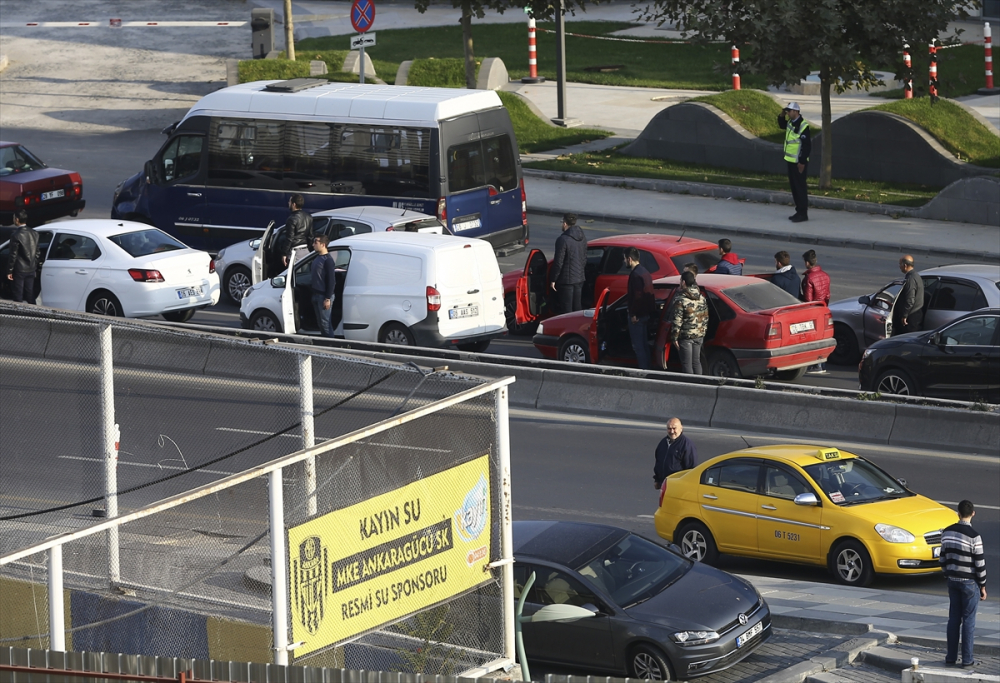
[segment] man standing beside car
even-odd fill
[[[667,422],[667,436],[662,439],[656,448],[653,479],[655,488],[659,490],[667,477],[677,472],[692,469],[696,464],[697,451],[695,445],[683,432],[682,422],[674,416]]]
[[[708,327],[709,315],[706,297],[701,293],[693,273],[686,271],[681,276],[681,286],[674,298],[671,311],[671,341],[679,353],[683,371],[688,374],[702,375],[701,352]]]
[[[655,299],[651,275],[647,269],[640,264],[639,250],[634,247],[628,247],[625,252],[625,260],[631,271],[628,279],[627,296],[628,327],[632,346],[636,355],[637,365],[640,369],[650,369],[650,358],[647,327],[651,316],[655,310]]]
[[[558,294],[560,314],[582,310],[582,292],[585,279],[587,240],[582,230],[577,224],[577,215],[570,213],[563,215],[562,232],[556,240],[554,257],[550,275],[552,290]]]
[[[803,253],[804,264],[806,269],[802,277],[801,288],[801,300],[806,302],[819,301],[829,306],[830,298],[830,276],[818,265],[816,251],[811,249]],[[824,363],[819,363],[807,369],[807,374],[828,374]]]
[[[14,213],[14,223],[16,230],[10,239],[9,248],[9,257],[7,269],[7,279],[12,281],[11,292],[13,301],[18,302],[37,303],[34,295],[39,237],[35,230],[27,224],[28,216],[23,209]]]
[[[313,247],[317,254],[311,265],[312,301],[316,318],[322,336],[331,338],[335,335],[331,325],[331,316],[335,294],[336,283],[335,270],[336,266],[333,258],[328,252],[327,247],[329,240],[328,235],[319,235],[313,239]]]
[[[311,215],[303,211],[304,203],[304,197],[297,193],[291,196],[289,200],[289,208],[291,212],[286,221],[280,241],[280,250],[283,265],[287,267],[289,263],[299,260],[305,253],[313,238],[313,221]],[[293,255],[297,249],[302,251],[294,259]]]
[[[794,267],[791,263],[790,254],[786,251],[779,251],[774,256],[776,269],[774,274],[771,279],[772,283],[791,294],[795,298],[799,297],[801,284],[800,279]]]
[[[892,316],[892,336],[920,330],[923,318],[924,290],[922,278],[915,270],[913,256],[905,255],[899,259],[899,269],[905,276],[904,284],[895,301]]]

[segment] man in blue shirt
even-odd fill
[[[312,263],[311,270],[312,301],[318,325],[322,336],[331,338],[335,335],[331,325],[331,316],[336,284],[335,269],[335,262],[333,258],[328,252],[327,247],[329,240],[328,235],[319,235],[313,239],[313,247],[317,254]]]

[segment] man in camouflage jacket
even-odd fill
[[[693,273],[687,271],[682,274],[681,290],[675,295],[671,313],[671,341],[679,353],[684,373],[702,375],[701,354],[704,338],[707,332],[709,317],[706,298],[701,292],[696,283],[696,279]]]

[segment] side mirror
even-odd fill
[[[254,251],[257,251],[260,247],[262,240],[261,238],[256,238],[249,241],[248,244],[249,248]]]
[[[941,336],[939,332],[936,332],[930,336],[930,343],[937,346],[941,346]]]
[[[144,173],[146,184],[158,184],[158,178],[155,163],[151,160],[144,163]]]
[[[899,484],[905,488],[907,486],[907,482],[906,479],[900,478],[897,479],[897,480]]]
[[[797,495],[794,499],[794,504],[801,506],[819,506],[819,501],[814,493],[810,492],[806,492]]]
[[[275,277],[270,280],[272,287],[280,289],[284,289],[286,282],[286,275],[280,275]]]
[[[859,296],[858,303],[867,306],[871,304],[871,300],[870,296],[866,295],[864,295],[860,297]]]

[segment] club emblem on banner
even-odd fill
[[[481,475],[477,483],[466,495],[462,507],[455,512],[456,524],[460,538],[466,542],[472,542],[478,539],[486,525],[488,508],[488,484],[486,478]]]
[[[323,547],[320,538],[316,536],[310,536],[301,542],[299,549],[299,556],[292,564],[295,592],[294,599],[297,604],[299,617],[302,624],[311,635],[317,633],[324,616],[325,606],[323,601],[329,586],[327,555],[327,549]]]

